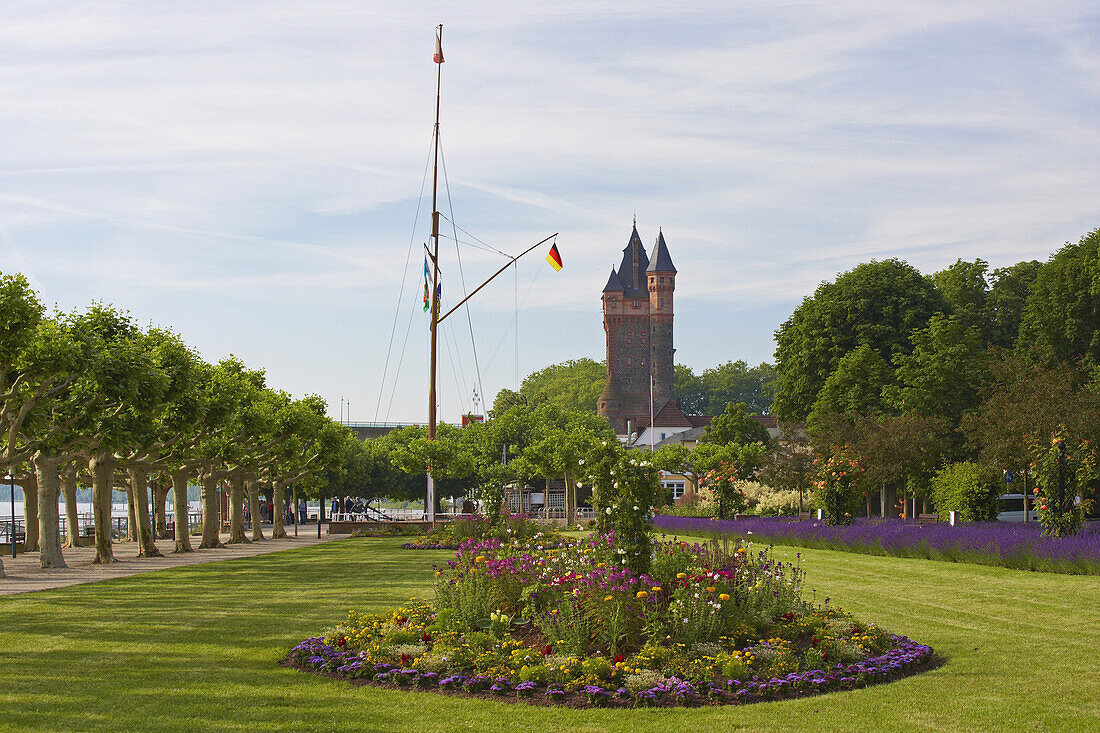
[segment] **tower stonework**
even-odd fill
[[[673,341],[673,295],[676,270],[672,263],[662,233],[658,237],[651,256],[647,256],[635,225],[618,269],[613,268],[602,294],[603,322],[606,340],[606,385],[597,402],[597,412],[607,418],[618,434],[628,433],[629,424],[637,425],[639,418],[648,421],[651,412],[650,393],[652,377],[653,411],[657,410],[672,398],[674,352]]]

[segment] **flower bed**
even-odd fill
[[[352,613],[342,624],[293,648],[287,662],[297,667],[368,684],[579,706],[651,706],[748,703],[865,686],[918,671],[933,662],[932,649],[856,619],[837,607],[811,605],[801,598],[802,569],[725,540],[692,545],[676,541],[655,543],[650,574],[636,574],[623,564],[624,554],[609,534],[559,547],[507,545],[496,539],[465,543],[452,561],[438,571],[435,604],[420,602],[383,614]]]
[[[476,515],[471,517],[464,517],[453,520],[417,537],[414,541],[402,545],[402,549],[419,550],[441,550],[446,549],[457,550],[464,542],[496,539],[502,542],[514,542],[545,541],[553,544],[560,540],[560,534],[555,526],[538,522],[525,517],[516,515],[504,517],[495,524],[483,516]]]
[[[660,531],[672,533],[717,534],[751,538],[763,542],[882,555],[975,563],[1021,569],[1074,574],[1100,574],[1100,533],[1094,529],[1070,536],[1056,539],[1045,536],[1035,523],[975,522],[951,526],[945,523],[922,525],[896,520],[856,520],[851,526],[831,526],[815,521],[797,521],[781,518],[757,518],[724,521],[706,518],[659,515],[654,517],[653,526]]]

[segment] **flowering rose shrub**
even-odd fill
[[[849,524],[851,520],[850,508],[854,497],[856,480],[864,472],[858,460],[845,449],[839,449],[823,462],[818,459],[813,460],[818,470],[818,478],[813,482],[815,498],[818,504],[824,511],[825,519],[828,524]]]
[[[406,549],[458,549],[462,543],[470,540],[481,541],[496,539],[502,542],[525,542],[538,539],[551,543],[560,541],[558,529],[550,523],[543,523],[521,516],[503,516],[495,523],[485,516],[477,515],[470,517],[462,517],[446,523],[416,538],[413,542],[402,545]]]
[[[715,499],[716,515],[719,519],[729,519],[746,508],[746,501],[744,492],[740,484],[738,469],[736,465],[728,461],[721,461],[718,466],[703,475],[700,482],[702,488],[712,493]]]
[[[1078,533],[1088,512],[1091,501],[1080,501],[1078,497],[1079,487],[1089,481],[1097,478],[1097,456],[1086,439],[1070,444],[1063,431],[1055,432],[1047,444],[1037,444],[1032,448],[1035,459],[1032,464],[1039,486],[1034,489],[1034,503],[1047,534],[1053,537],[1064,537]]]
[[[856,687],[894,678],[931,659],[931,650],[829,606],[816,607],[801,599],[802,569],[727,540],[696,544],[673,540],[653,544],[650,572],[637,573],[629,567],[610,535],[600,535],[560,548],[507,545],[497,540],[467,543],[437,576],[436,603],[415,603],[384,614],[351,613],[345,621],[318,638],[307,639],[292,650],[289,659],[297,667],[399,687],[518,698],[538,697],[554,702],[598,706],[662,706],[753,702]]]
[[[621,557],[616,559],[638,573],[645,573],[650,562],[652,538],[651,524],[653,507],[659,491],[658,471],[639,451],[627,452],[615,441],[607,441],[594,446],[585,459],[580,460],[578,487],[586,483],[593,487],[592,503],[596,514],[596,532],[614,534]]]

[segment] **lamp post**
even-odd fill
[[[11,508],[9,531],[9,541],[11,545],[12,559],[16,559],[15,530],[15,508],[14,485],[14,475],[10,472],[6,477],[9,482],[9,488]]]

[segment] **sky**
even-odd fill
[[[554,273],[541,246],[473,298],[441,326],[439,415],[449,422],[510,387],[531,371],[572,358],[604,358],[599,293],[628,240],[633,219],[648,247],[662,230],[677,269],[675,359],[699,371],[730,360],[773,361],[775,330],[819,284],[869,259],[900,258],[929,274],[962,259],[982,258],[995,267],[1040,258],[1100,226],[1100,7],[1093,2],[716,2],[394,2],[306,0],[165,3],[5,1],[0,17],[0,273],[24,272],[49,308],[71,311],[101,300],[129,311],[139,324],[172,328],[210,362],[233,354],[267,373],[268,385],[295,394],[321,394],[335,419],[423,422],[427,414],[427,316],[421,311],[423,246],[429,234],[431,148],[437,66],[432,61],[434,26],[444,24],[441,109],[444,302],[454,304],[513,256],[554,232],[565,268]]]

